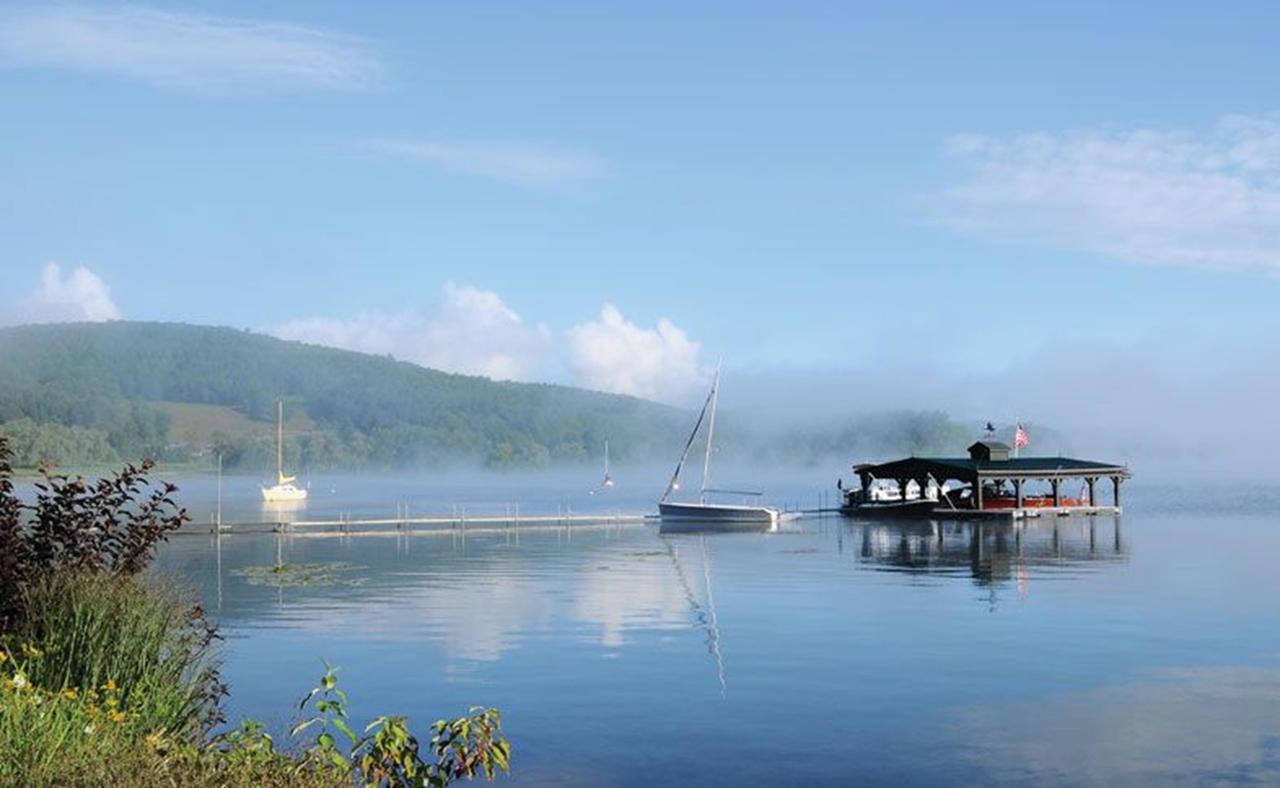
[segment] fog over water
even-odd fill
[[[835,427],[857,415],[903,409],[944,412],[955,420],[979,426],[989,420],[1007,428],[1016,420],[1053,429],[1048,441],[1033,430],[1028,454],[1064,455],[1129,463],[1143,477],[1171,482],[1235,479],[1258,483],[1275,482],[1267,459],[1280,445],[1280,420],[1273,417],[1274,403],[1280,400],[1280,346],[1246,339],[1227,348],[1178,334],[1167,342],[1152,341],[1126,348],[1104,348],[1095,344],[1066,341],[1051,350],[1018,359],[978,359],[964,371],[954,371],[955,364],[893,358],[860,367],[735,372],[725,407],[726,415],[784,435],[789,429]]]

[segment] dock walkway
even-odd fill
[[[449,534],[454,533],[474,534],[510,530],[542,530],[585,525],[638,525],[657,518],[656,514],[603,513],[595,514],[563,514],[526,516],[517,513],[497,515],[475,515],[354,518],[346,516],[326,519],[264,521],[211,524],[208,531],[226,534],[243,533],[310,532],[367,533],[381,531]]]

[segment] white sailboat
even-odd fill
[[[710,527],[717,525],[730,527],[753,526],[776,527],[781,514],[778,509],[767,506],[744,504],[740,505],[708,503],[708,494],[728,494],[746,496],[760,496],[761,492],[753,491],[715,489],[710,486],[710,462],[713,449],[714,432],[720,376],[718,367],[711,389],[670,481],[658,505],[663,523],[680,523]],[[680,476],[689,452],[705,419],[708,424],[702,479],[698,502],[675,502],[667,500],[680,486]]]
[[[285,476],[283,472],[283,402],[278,400],[277,429],[277,483],[270,487],[263,486],[261,490],[264,502],[271,503],[298,502],[307,499],[308,491],[304,488],[297,487],[293,482],[297,479],[293,476]]]

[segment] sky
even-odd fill
[[[1280,348],[1280,100],[1273,75],[1280,10],[1274,3],[1207,4],[845,3],[305,3],[3,4],[0,13],[0,323],[77,319],[167,320],[236,326],[498,378],[562,382],[685,404],[697,400],[719,358],[732,373],[762,384],[822,374],[907,403],[956,403],[974,413],[1037,408],[1030,377],[1082,369],[1084,378],[1152,385],[1207,361],[1213,371],[1178,390],[1188,402],[1225,388],[1219,375],[1255,374]],[[1072,389],[1044,411],[1061,419],[1079,400]]]

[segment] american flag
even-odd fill
[[[1019,421],[1017,425],[1014,441],[1014,448],[1020,448],[1025,447],[1028,443],[1028,437],[1027,433]]]

